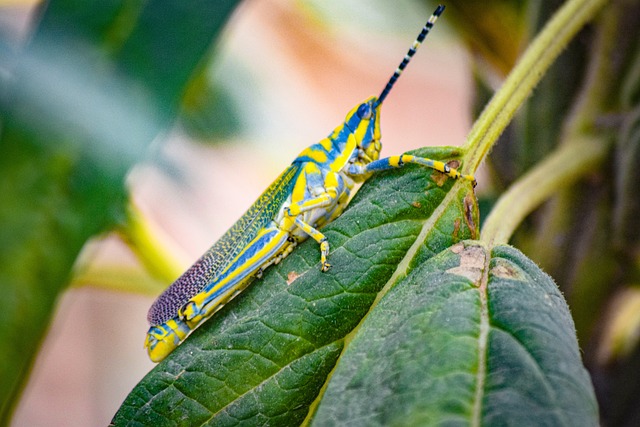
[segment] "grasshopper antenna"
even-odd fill
[[[373,107],[377,107],[382,103],[389,93],[397,80],[411,59],[434,25],[439,16],[443,13],[445,6],[443,5],[439,5],[427,21],[419,35],[415,40],[400,64],[391,77],[375,103]]]

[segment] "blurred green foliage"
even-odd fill
[[[237,1],[194,1],[190,2],[117,0],[94,1],[53,0],[41,6],[37,28],[27,45],[14,52],[8,49],[2,50],[5,72],[2,82],[0,153],[0,191],[3,200],[0,206],[0,284],[3,295],[0,302],[0,364],[0,425],[8,422],[50,319],[57,297],[68,285],[74,260],[87,239],[113,227],[124,219],[127,197],[123,179],[130,167],[142,159],[149,143],[173,122],[187,88],[201,64],[206,61],[214,38],[220,31]]]

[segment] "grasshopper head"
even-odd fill
[[[381,146],[380,140],[381,136],[380,125],[380,105],[377,101],[377,97],[370,97],[354,108],[349,112],[345,120],[346,127],[354,136],[356,146],[355,148],[363,154],[363,160],[367,163],[378,159],[380,154]]]
[[[352,132],[355,137],[356,147],[351,147],[358,150],[358,158],[365,164],[378,159],[381,148],[380,137],[381,137],[379,121],[380,117],[380,106],[389,94],[402,72],[406,67],[417,50],[428,34],[438,18],[443,12],[445,8],[443,5],[439,5],[430,17],[395,71],[378,97],[373,97],[369,98],[349,112],[345,121],[346,130]]]

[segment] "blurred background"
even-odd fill
[[[13,418],[11,426],[105,426],[133,386],[153,367],[142,344],[148,327],[145,315],[154,298],[171,282],[162,279],[188,268],[244,211],[301,150],[325,136],[342,121],[347,112],[364,98],[379,93],[435,6],[419,2],[254,0],[243,2],[231,15],[216,41],[210,44],[182,93],[177,120],[170,120],[151,141],[142,141],[142,153],[131,159],[125,184],[139,214],[172,263],[165,274],[149,274],[122,232],[104,230],[84,245],[73,271],[70,288],[55,297],[54,315]],[[382,115],[384,154],[389,155],[428,145],[461,145],[471,124],[471,70],[467,52],[453,34],[446,12],[387,100]],[[76,65],[78,51],[74,45],[63,43],[64,35],[57,34],[56,46],[45,46],[46,53],[54,53],[54,60],[34,49],[29,64],[45,74],[51,91],[38,87],[37,99],[70,97],[54,108],[68,107],[71,115],[77,98],[88,127],[93,120],[92,109],[116,108],[118,90],[93,95],[74,72],[87,65],[89,73],[102,73],[102,61]],[[45,5],[34,1],[0,2],[0,30],[5,58],[11,58],[27,44],[36,45]],[[124,112],[142,123],[146,119],[134,102]],[[113,138],[131,138],[130,129],[117,129]],[[170,35],[185,28],[183,24],[160,29]],[[13,72],[9,62],[0,63],[5,78]],[[57,14],[65,20],[74,13],[57,7]],[[121,15],[123,31],[131,30]],[[64,7],[73,8],[73,2],[62,2]],[[54,19],[45,13],[45,24]]]

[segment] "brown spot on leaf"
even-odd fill
[[[457,254],[461,253],[464,249],[464,245],[463,243],[459,243],[450,247],[451,252]]]
[[[507,260],[500,258],[494,258],[493,262],[493,266],[490,271],[490,274],[496,278],[510,279],[523,281],[526,280],[526,274]]]
[[[477,235],[478,233],[476,221],[477,206],[475,196],[473,190],[467,193],[463,201],[464,209],[464,218],[467,225],[470,231],[472,239],[477,239]]]
[[[450,168],[457,169],[460,167],[460,162],[457,160],[452,160],[448,162],[447,163],[447,164]]]
[[[477,245],[473,245],[464,248],[460,253],[460,262],[458,266],[446,270],[447,273],[453,274],[467,278],[476,286],[480,286],[480,282],[482,277],[482,273],[484,269],[486,260],[486,251],[484,247]]]
[[[456,218],[454,222],[454,229],[452,234],[452,238],[454,241],[458,241],[459,240],[459,236],[461,224],[461,220],[460,218]]]
[[[439,187],[442,187],[447,180],[448,176],[434,169],[432,173],[431,178],[435,184]]]
[[[415,201],[411,203],[413,207],[417,208],[421,208],[421,203],[417,201]]]
[[[287,278],[287,285],[289,285],[295,281],[300,276],[297,272],[293,271],[292,271],[288,273]]]

